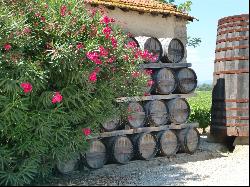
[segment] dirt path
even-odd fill
[[[123,186],[126,185],[147,185],[151,186],[182,185],[202,185],[206,186],[213,185],[229,185],[227,186],[249,185],[249,146],[236,146],[234,153],[230,153],[220,144],[206,142],[206,136],[201,136],[201,144],[199,149],[194,155],[183,154],[178,154],[174,157],[170,158],[164,157],[158,157],[148,161],[137,160],[125,165],[119,165],[115,164],[105,165],[102,169],[82,172],[60,179],[60,182],[57,182],[53,185],[96,185],[106,186],[117,185]]]

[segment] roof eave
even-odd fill
[[[148,9],[144,10],[146,9],[141,9],[135,6],[130,5],[129,7],[126,5],[117,4],[113,3],[112,4],[110,3],[104,2],[106,3],[102,2],[89,1],[88,3],[92,5],[102,5],[108,7],[127,8],[126,9],[140,12],[149,13],[153,13],[157,14],[168,15],[168,14],[173,15],[179,17],[181,17],[189,21],[197,20],[198,22],[198,19],[194,17],[188,15],[178,11],[179,13],[179,14],[175,12],[167,11],[169,12],[165,11]]]

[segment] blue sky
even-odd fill
[[[249,4],[248,0],[192,0],[193,3],[191,7],[191,11],[189,14],[199,19],[199,21],[190,22],[188,25],[188,36],[195,37],[200,37],[202,41],[201,45],[198,48],[188,47],[187,59],[189,63],[193,63],[192,67],[197,74],[198,80],[200,82],[213,79],[213,73],[215,53],[214,54],[216,43],[217,28],[218,20],[221,18],[228,16],[236,15],[240,14],[249,13],[248,6],[249,8]],[[184,0],[175,0],[175,4],[179,4],[184,2]]]

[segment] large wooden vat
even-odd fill
[[[214,69],[213,91],[212,102],[212,111],[211,109],[212,118],[211,135],[215,137],[249,137],[249,43],[249,14],[233,16],[220,19],[218,23],[218,30],[216,46],[216,51]]]

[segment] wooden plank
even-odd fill
[[[192,97],[198,95],[195,93],[191,93],[189,94],[176,94],[162,95],[158,95],[142,96],[128,97],[124,97],[118,98],[117,97],[116,102],[120,103],[123,102],[131,102],[142,101],[159,100],[164,100],[178,98],[185,98]]]
[[[146,127],[133,129],[125,130],[120,130],[109,132],[104,132],[90,138],[86,138],[89,139],[98,139],[110,137],[115,136],[128,135],[140,133],[145,133],[156,132],[164,130],[172,129],[173,130],[179,130],[190,127],[196,128],[200,126],[199,125],[198,123],[184,123],[179,125],[173,124],[156,127]]]
[[[158,62],[160,63],[155,63],[141,64],[139,67],[143,69],[148,69],[151,68],[149,69],[153,68],[151,69],[167,68],[181,68],[190,67],[193,65],[190,63],[164,63]]]

